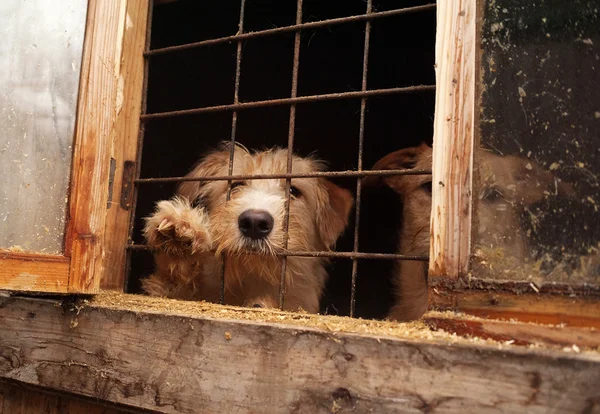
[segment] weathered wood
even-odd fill
[[[436,66],[436,106],[434,124],[433,155],[433,178],[430,257],[429,275],[433,277],[440,276],[455,278],[467,272],[469,260],[472,210],[472,180],[473,148],[475,117],[476,37],[476,0],[453,0],[439,3],[437,9]]]
[[[137,160],[138,133],[140,124],[139,117],[141,112],[144,69],[144,63],[143,52],[145,47],[147,23],[149,7],[149,0],[128,0],[122,47],[119,68],[118,89],[116,105],[116,121],[114,131],[111,135],[112,141],[111,158],[115,160],[115,171],[112,186],[112,199],[109,203],[104,236],[104,247],[105,255],[102,261],[96,262],[96,272],[102,274],[101,288],[122,290],[124,286],[125,274],[125,257],[131,211],[131,206],[121,206],[121,197],[125,162]],[[103,268],[111,268],[110,272],[101,273]]]
[[[121,414],[128,411],[80,400],[69,396],[49,394],[30,386],[24,386],[16,382],[0,381],[0,414],[80,414],[84,413],[89,414]]]
[[[0,300],[0,377],[138,407],[176,413],[207,412],[426,412],[507,412],[547,413],[593,412],[600,407],[600,356],[593,354],[577,354],[521,349],[500,350],[493,347],[454,345],[337,333],[302,327],[205,318],[201,316],[160,314],[138,310],[112,309],[97,305],[80,307],[58,306],[56,301],[13,297]]]
[[[446,290],[439,288],[431,288],[429,294],[430,307],[434,309],[459,311],[486,318],[514,319],[525,322],[531,322],[547,324],[565,324],[572,326],[600,328],[600,299],[594,295],[587,296],[581,295],[572,297],[556,295],[531,293],[517,293],[497,291],[463,290]]]
[[[69,273],[69,259],[63,256],[53,255],[45,255],[34,253],[21,253],[0,251],[0,288],[8,290],[31,291],[39,291],[57,293],[65,293],[67,288]]]
[[[89,293],[98,292],[104,267],[102,259],[104,252],[103,239],[104,239],[109,182],[111,143],[116,117],[116,104],[119,94],[119,78],[122,58],[121,51],[126,22],[126,9],[127,1],[112,1],[90,0],[89,5],[82,66],[75,140],[67,232],[65,254],[72,258],[68,288],[70,292]]]

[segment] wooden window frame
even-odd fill
[[[143,52],[145,45],[145,31],[149,9],[148,0],[105,1],[101,0],[89,0],[82,60],[73,151],[73,158],[63,254],[57,255],[0,251],[0,289],[63,294],[70,293],[98,294],[102,283],[102,288],[116,288],[122,285],[122,276],[116,281],[113,271],[124,258],[124,250],[127,234],[128,209],[121,207],[118,201],[121,189],[124,161],[135,160],[143,78]]]

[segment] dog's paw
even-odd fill
[[[202,209],[193,208],[186,200],[176,198],[172,200],[158,202],[156,212],[146,219],[146,225],[144,231],[144,235],[150,247],[155,250],[160,250],[171,255],[190,255],[210,250],[212,243],[208,219]]]

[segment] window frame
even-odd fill
[[[149,0],[131,0],[116,2],[89,0],[86,21],[73,148],[73,157],[69,192],[63,254],[51,255],[33,252],[0,251],[0,289],[48,293],[98,293],[102,284],[103,288],[122,286],[122,279],[116,280],[113,264],[122,259],[118,253],[124,249],[126,234],[121,230],[130,213],[118,204],[122,181],[124,160],[135,160],[143,78],[139,68],[143,63],[143,52],[149,4]]]

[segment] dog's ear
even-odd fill
[[[347,227],[350,211],[354,203],[353,197],[349,191],[340,187],[325,179],[320,180],[325,188],[328,196],[320,207],[320,210],[317,215],[317,223],[321,239],[328,249],[333,246],[338,238]]]
[[[223,168],[227,166],[229,161],[229,152],[224,150],[220,150],[211,153],[200,160],[200,161],[185,177],[208,177],[220,175],[223,170]],[[207,181],[186,181],[179,184],[177,191],[178,195],[185,197],[193,204],[197,198],[201,196],[201,189],[206,182]]]
[[[404,149],[393,152],[385,156],[375,163],[372,170],[409,170],[415,168],[420,155],[430,148],[424,143],[419,146]],[[363,185],[374,187],[383,185],[387,185],[399,193],[404,193],[406,185],[406,176],[388,176],[386,177],[370,176],[363,179]]]

